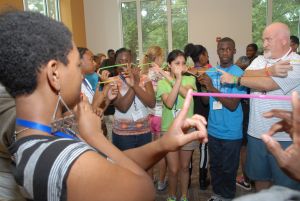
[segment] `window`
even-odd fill
[[[60,21],[59,2],[59,0],[23,0],[24,5],[24,9],[27,11],[32,11],[39,12],[56,20]]]
[[[183,49],[186,44],[187,44],[188,38],[188,26],[187,9],[187,5],[186,0],[172,0],[171,2],[172,14],[171,19],[172,17],[172,33],[173,43],[172,48],[175,49]]]
[[[137,57],[138,47],[138,39],[137,20],[137,16],[136,11],[137,13],[136,3],[134,2],[129,2],[125,3],[122,3],[121,9],[122,17],[122,22],[123,44],[125,45],[122,45],[132,50],[133,56],[135,58]]]
[[[287,1],[283,0],[273,0],[272,13],[272,21],[275,22],[282,22],[288,25],[290,29],[292,35],[300,36],[299,31],[299,26],[300,20],[299,22],[300,6],[300,1],[298,0],[291,0]]]
[[[300,5],[299,0],[288,0],[290,1],[282,0],[253,0],[252,19],[252,34],[253,42],[257,44],[261,50],[262,48],[262,33],[266,25],[272,22],[282,22],[288,25],[291,31],[291,35],[295,35],[299,37],[300,35]]]
[[[121,3],[122,23],[123,37],[123,46],[127,47],[131,49],[135,58],[142,58],[144,52],[152,45],[158,45],[164,49],[167,52],[173,49],[183,49],[184,45],[186,45],[188,38],[187,15],[187,4],[186,0],[122,0]]]

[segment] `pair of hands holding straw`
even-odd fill
[[[130,64],[119,64],[111,66],[109,66],[98,69],[97,73],[99,76],[101,81],[100,84],[105,84],[117,81],[119,79],[115,77],[109,78],[110,72],[103,69],[114,68],[116,67],[121,69],[120,76],[120,78],[124,80],[131,88],[132,86],[133,88],[134,84],[139,84],[140,78],[140,70],[139,66],[135,67],[132,63]],[[101,75],[100,73],[101,70]],[[126,65],[126,69],[125,67]]]

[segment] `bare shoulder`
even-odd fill
[[[77,201],[90,200],[88,201],[99,200],[104,200],[108,201],[119,200],[130,200],[134,201],[147,200],[154,200],[154,188],[150,179],[142,175],[137,175],[129,170],[118,165],[108,160],[104,157],[93,151],[88,151],[81,155],[74,163],[69,173],[67,181],[67,190],[68,200]]]

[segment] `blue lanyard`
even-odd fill
[[[75,139],[77,140],[80,139],[76,136],[73,136],[59,131],[52,133],[51,128],[50,126],[45,125],[35,122],[24,120],[25,119],[16,118],[16,124],[20,126],[27,127],[27,128],[34,129],[49,133],[50,134],[58,137],[65,138]]]
[[[178,96],[180,95],[178,93],[175,101],[175,108],[174,109],[175,111],[177,111],[177,102],[178,102]],[[179,93],[179,92],[178,92]]]

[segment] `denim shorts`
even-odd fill
[[[300,183],[294,180],[289,178],[279,167],[277,163],[275,158],[268,151],[264,143],[261,139],[255,138],[249,135],[248,136],[247,152],[246,165],[246,173],[248,177],[252,180],[257,181],[269,181],[276,185],[288,187],[293,189],[300,190]],[[293,142],[290,141],[279,141],[282,148],[285,149]]]
[[[152,140],[152,136],[151,132],[145,133],[146,134],[132,135],[119,135],[112,132],[112,140],[113,144],[121,150],[123,151],[129,149],[139,147],[151,142]]]

